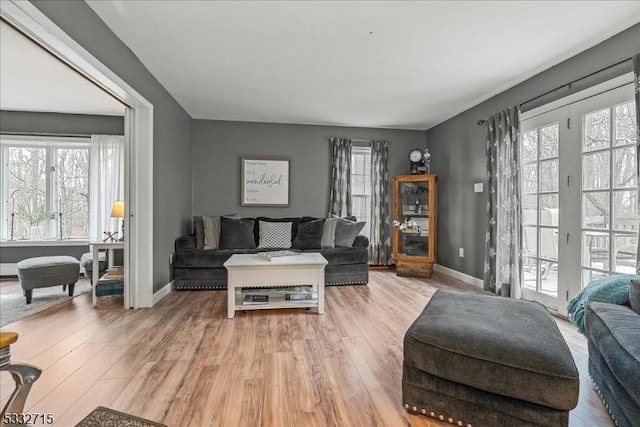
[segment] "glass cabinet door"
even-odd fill
[[[399,229],[398,250],[398,255],[415,256],[425,257],[429,255],[429,185],[427,181],[422,182],[398,182],[397,194],[400,196],[396,208],[396,218],[400,223]]]

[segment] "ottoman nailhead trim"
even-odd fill
[[[446,420],[450,423],[453,423],[453,419],[452,418],[448,418],[448,420]]]
[[[415,413],[417,410],[416,406],[413,406],[412,409]]]
[[[409,404],[405,403],[404,405],[405,409],[408,409],[409,408]]]
[[[426,410],[423,408],[421,411],[422,414],[426,414]]]
[[[429,415],[434,418],[435,418],[435,413],[434,412],[430,412]]]
[[[463,422],[462,421],[458,421],[457,424],[459,426],[463,426]]]
[[[439,415],[438,419],[440,420],[444,420],[444,416],[443,415]]]

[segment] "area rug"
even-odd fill
[[[22,290],[19,286],[8,286],[4,289],[0,283],[0,327],[3,327],[14,322],[71,299],[80,295],[91,291],[91,286],[88,280],[81,279],[75,284],[74,297],[68,297],[68,289],[64,292],[61,285],[48,288],[34,289],[33,294],[32,303],[27,305]]]
[[[100,406],[95,409],[74,427],[100,427],[104,426],[123,427],[167,427],[166,425],[155,422]]]

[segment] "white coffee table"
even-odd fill
[[[253,254],[235,254],[223,264],[228,271],[228,318],[234,318],[235,311],[246,310],[288,308],[317,308],[319,314],[324,314],[324,269],[328,262],[320,253],[303,253],[298,255],[279,258],[268,261],[260,258]],[[317,290],[317,301],[288,301],[271,297],[269,303],[258,305],[243,305],[241,301],[236,302],[236,293],[243,288],[300,286],[303,285],[313,285]]]

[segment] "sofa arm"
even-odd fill
[[[369,244],[369,240],[366,236],[362,235],[358,235],[355,239],[353,245],[353,247],[361,247],[368,248]]]
[[[196,243],[195,236],[191,235],[188,235],[179,237],[175,241],[175,252],[179,252],[196,249]]]

